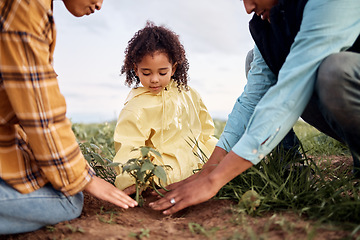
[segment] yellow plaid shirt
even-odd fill
[[[72,195],[82,190],[91,179],[93,172],[82,155],[71,128],[71,123],[66,117],[66,106],[64,98],[60,92],[57,80],[57,76],[53,69],[52,59],[56,35],[52,12],[52,0],[0,0],[0,177],[21,193],[28,193],[40,188],[49,182],[57,189],[61,191],[66,195]]]

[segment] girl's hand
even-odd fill
[[[84,190],[85,191],[94,196],[98,198],[114,204],[125,209],[137,206],[138,204],[135,200],[130,197],[125,193],[108,182],[98,177],[94,176],[91,181],[87,184]]]

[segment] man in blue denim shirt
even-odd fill
[[[300,117],[326,134],[347,144],[353,155],[355,167],[359,167],[358,162],[360,154],[360,38],[360,0],[297,0],[293,1],[279,0],[243,0],[247,13],[255,13],[250,23],[250,30],[255,42],[254,57],[248,76],[248,83],[242,94],[237,100],[216,148],[202,171],[181,182],[168,186],[172,190],[163,198],[151,204],[153,209],[164,210],[163,214],[171,214],[191,205],[203,202],[214,196],[220,188],[232,179],[263,159],[284,137]]]

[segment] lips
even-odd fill
[[[267,11],[266,10],[260,11],[256,10],[255,12],[257,16],[258,16],[262,17],[260,18],[264,20],[265,18],[264,14],[265,16]]]
[[[256,12],[257,17],[258,16],[261,16],[262,18],[262,14],[263,15],[265,11],[261,11],[263,12]]]
[[[266,20],[268,17],[268,13],[265,9],[264,11],[257,13],[256,14],[261,17],[262,20]]]
[[[149,87],[150,91],[154,93],[159,93],[162,89],[162,87],[160,86],[155,86],[153,87]]]

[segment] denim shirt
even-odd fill
[[[248,76],[248,82],[228,117],[227,123],[217,145],[227,151],[231,150],[239,156],[256,164],[268,154],[284,137],[297,121],[304,110],[313,92],[316,79],[316,74],[320,64],[329,55],[346,50],[353,45],[360,32],[360,0],[309,0],[304,9],[303,18],[300,29],[293,43],[289,54],[279,73],[277,78],[266,64],[256,46],[254,48],[254,58]]]

